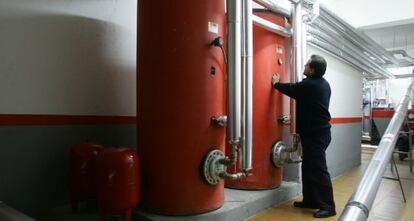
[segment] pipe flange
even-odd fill
[[[219,175],[221,172],[225,172],[228,168],[224,165],[219,163],[219,160],[225,158],[225,155],[221,151],[216,149],[217,150],[210,151],[206,156],[203,163],[203,176],[206,182],[210,184],[211,185],[217,185],[220,181],[221,179]]]
[[[272,162],[275,167],[282,167],[286,161],[287,157],[288,159],[288,154],[286,151],[286,146],[285,142],[281,141],[279,141],[275,143],[272,148],[272,153],[271,158]]]

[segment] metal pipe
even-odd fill
[[[348,63],[354,67],[363,71],[374,74],[374,76],[377,72],[370,68],[366,65],[360,61],[349,55],[335,46],[330,44],[330,43],[324,41],[313,36],[311,37],[313,38],[308,39],[309,43],[330,53],[334,55]]]
[[[269,9],[274,12],[283,16],[289,18],[292,16],[292,8],[287,6],[287,5],[285,6],[279,3],[275,3],[277,2],[273,0],[253,0],[257,3]]]
[[[236,145],[240,142],[240,138],[241,132],[240,133],[241,113],[241,87],[240,89],[241,81],[241,21],[241,4],[239,0],[227,0],[228,18],[228,63],[228,110],[229,110],[228,117],[228,125],[229,143],[232,145]]]
[[[302,43],[303,43],[302,38],[304,37],[302,31],[302,23],[303,25],[302,16],[302,6],[301,2],[299,2],[293,5],[292,19],[294,20],[292,22],[293,36],[293,58],[294,62],[293,69],[294,76],[293,78],[293,82],[297,82],[301,80],[302,80],[302,69],[303,65],[302,60],[303,60],[302,51],[303,50]],[[293,102],[292,109],[293,114],[292,112],[294,122],[291,126],[291,132],[292,134],[296,134],[296,104],[297,103]]]
[[[243,96],[242,109],[242,139],[243,139],[241,151],[241,157],[240,166],[243,171],[249,171],[252,167],[252,155],[253,145],[252,138],[253,98],[253,39],[252,4],[252,0],[243,0],[243,5],[242,9],[243,13],[243,52],[242,59],[243,57],[242,82],[243,88],[242,92]]]
[[[302,19],[302,6],[301,2],[294,4],[293,17],[293,26],[292,24],[294,39],[293,37],[294,51],[294,64],[295,82],[302,80],[302,70],[303,66],[302,59],[303,61],[302,52],[302,36],[303,38],[302,27],[303,22]]]
[[[356,189],[350,198],[344,210],[339,219],[341,221],[367,220],[371,208],[374,201],[383,176],[390,158],[391,158],[398,136],[401,126],[405,118],[408,106],[411,99],[414,86],[414,82],[412,79],[405,94],[401,100],[398,107],[387,128],[369,165]]]
[[[342,51],[352,57],[356,57],[356,60],[360,60],[364,61],[364,64],[368,66],[372,69],[383,75],[385,75],[388,77],[393,77],[392,73],[387,70],[383,68],[379,65],[371,60],[365,55],[357,47],[345,40],[340,38],[337,34],[332,33],[326,30],[322,31],[311,26],[310,26],[308,30],[308,33],[312,34],[312,36],[317,36],[327,42],[330,42],[336,45]]]
[[[255,15],[252,15],[253,23],[256,25],[272,32],[285,37],[291,37],[292,35],[292,31],[283,27],[273,23],[265,19],[259,17]]]
[[[320,21],[318,29],[319,28],[324,28],[331,29],[335,30],[335,32],[339,33],[342,37],[348,41],[352,42],[354,44],[362,50],[369,56],[374,58],[381,64],[386,64],[389,59],[385,60],[384,61],[385,57],[382,54],[381,52],[375,51],[368,47],[369,43],[365,41],[361,38],[355,34],[353,30],[350,30],[343,27],[342,24],[335,23],[335,20],[331,19],[331,18],[324,14],[322,14],[319,21]],[[372,62],[376,62],[373,59]]]
[[[384,59],[388,60],[388,62],[394,63],[398,63],[398,60],[393,57],[393,56],[380,46],[366,36],[362,33],[356,33],[353,27],[348,24],[347,23],[324,7],[321,7],[321,14],[320,18],[324,19],[327,22],[339,28],[339,30],[342,30],[343,34],[352,40],[356,44],[363,48],[373,56],[380,60],[380,61],[385,62]]]
[[[303,68],[305,63],[306,64],[308,59],[307,52],[307,37],[306,37],[308,30],[308,25],[306,23],[302,23],[302,38],[301,47],[302,57],[301,61],[302,65]]]

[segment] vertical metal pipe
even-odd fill
[[[243,0],[243,49],[243,76],[242,74],[243,82],[243,101],[242,132],[243,141],[242,144],[241,169],[245,171],[252,169],[252,148],[253,150],[252,141],[252,123],[253,113],[252,115],[253,107],[253,37],[252,6],[252,0]]]
[[[232,145],[236,145],[239,141],[240,137],[241,105],[241,47],[241,2],[238,0],[227,0],[228,18],[228,87],[228,120],[229,118],[228,127],[229,141]]]
[[[387,128],[370,163],[358,185],[358,186],[350,198],[344,210],[339,219],[341,221],[367,220],[371,208],[378,190],[387,165],[392,154],[396,143],[401,126],[405,118],[409,102],[411,98],[414,87],[414,82],[412,79],[405,94],[401,100],[398,107]]]
[[[301,48],[302,58],[301,63],[301,67],[302,69],[305,63],[306,65],[307,59],[308,61],[307,48],[307,35],[308,25],[306,23],[302,23],[302,37]],[[301,77],[302,75],[302,70],[301,72]]]
[[[293,69],[294,77],[293,81],[296,82],[302,80],[302,69],[303,65],[302,60],[303,60],[302,49],[303,51],[302,44],[302,38],[304,37],[302,31],[302,23],[303,25],[302,16],[302,3],[300,0],[299,2],[294,4],[293,9],[292,15],[293,21],[292,25],[293,33],[293,56],[294,64]],[[291,128],[291,133],[296,133],[296,105],[295,102],[292,106],[293,110],[293,113],[294,123]]]

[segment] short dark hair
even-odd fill
[[[322,76],[325,74],[327,66],[327,62],[326,61],[322,56],[318,55],[312,55],[310,59],[309,67],[313,69],[315,71],[314,75],[318,76]]]

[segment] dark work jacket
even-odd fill
[[[274,88],[278,90],[282,93],[296,100],[296,115],[297,113],[296,121],[297,133],[304,135],[309,135],[317,133],[331,127],[330,122],[331,117],[329,111],[329,106],[331,91],[329,83],[322,77],[314,76],[310,76],[297,83],[278,83],[274,85]]]

